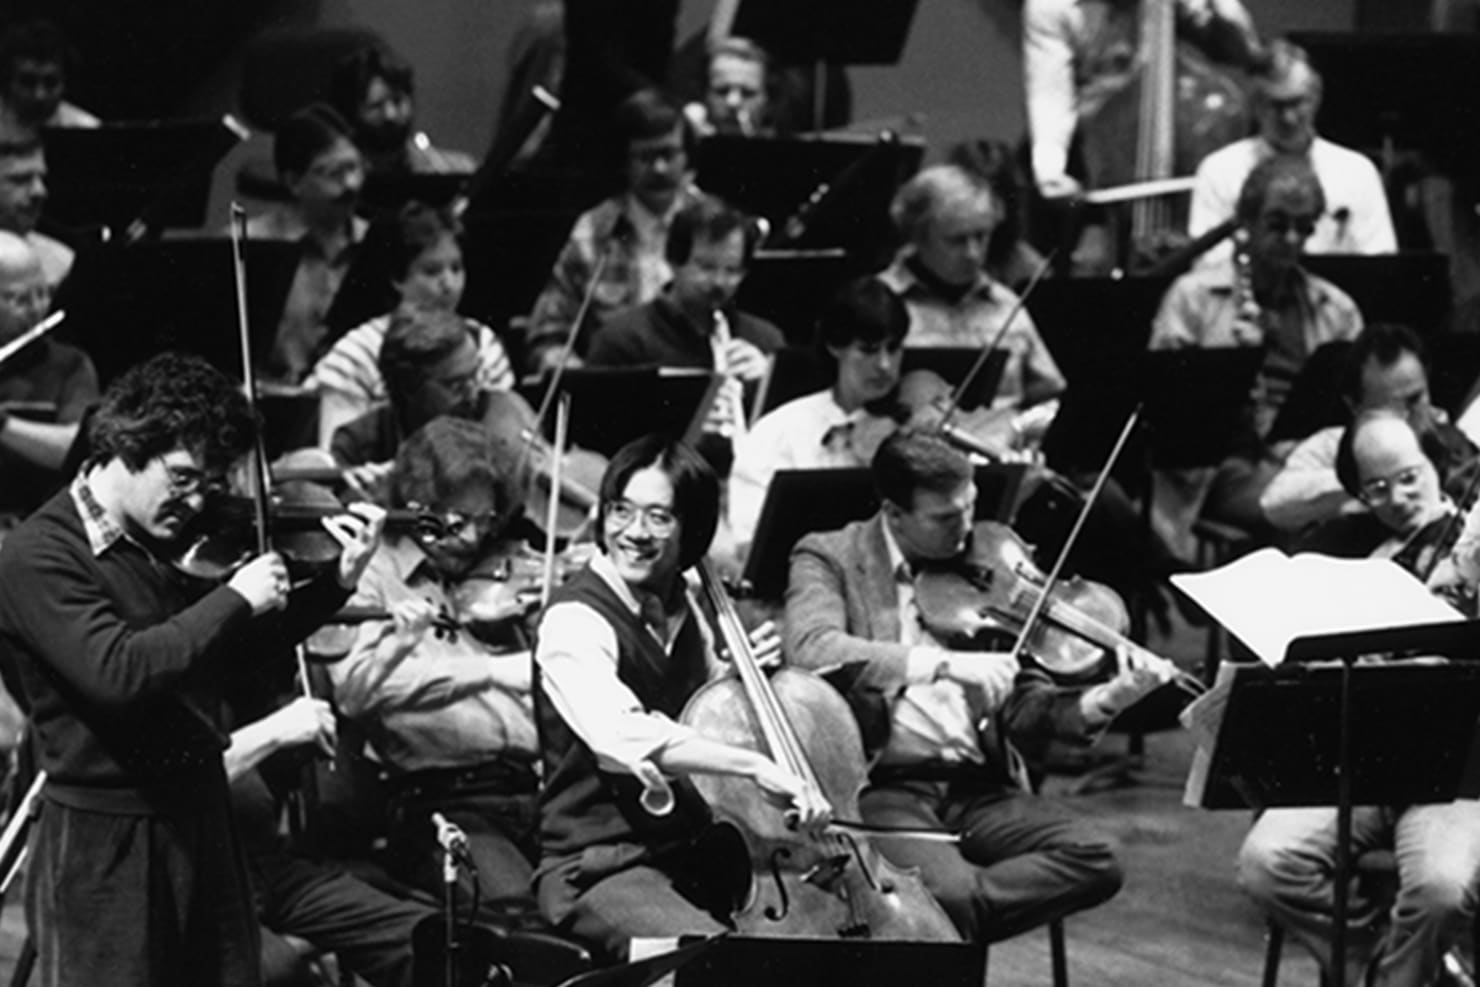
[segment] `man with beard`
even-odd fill
[[[582,214],[577,220],[530,315],[525,349],[528,368],[536,373],[555,365],[593,279],[599,276],[589,309],[578,331],[574,358],[577,364],[602,324],[616,311],[654,299],[674,273],[664,253],[670,224],[677,213],[701,195],[690,181],[690,134],[680,110],[655,89],[635,92],[616,109],[614,127],[625,190]]]
[[[1211,153],[1198,165],[1187,231],[1196,237],[1233,216],[1240,187],[1256,164],[1274,155],[1294,156],[1308,161],[1325,193],[1326,205],[1303,249],[1312,254],[1383,254],[1396,252],[1397,245],[1382,179],[1373,162],[1363,154],[1318,137],[1315,128],[1323,87],[1321,76],[1312,68],[1303,49],[1285,40],[1270,44],[1268,66],[1254,76],[1253,105],[1259,132]],[[1205,253],[1198,263],[1212,266],[1226,259],[1231,248],[1225,243]]]
[[[390,620],[361,624],[347,657],[328,666],[339,710],[365,728],[375,758],[386,771],[390,805],[389,847],[393,872],[405,882],[435,894],[441,886],[434,813],[440,813],[466,832],[483,900],[527,895],[532,869],[538,744],[530,699],[531,665],[528,650],[484,644],[491,627],[476,636],[461,623],[471,616],[456,587],[480,563],[517,554],[523,546],[504,541],[504,529],[520,512],[490,457],[488,440],[477,423],[439,416],[404,442],[390,477],[391,505],[425,513],[432,520],[427,530],[388,538],[368,564],[352,603],[390,612]]]
[[[593,340],[588,359],[590,366],[656,366],[713,370],[726,375],[707,416],[701,450],[725,475],[734,456],[729,442],[748,427],[743,415],[748,398],[770,368],[770,354],[785,343],[781,331],[770,322],[734,309],[732,302],[745,276],[758,234],[756,226],[744,215],[715,199],[703,199],[684,207],[674,217],[664,252],[674,274],[670,285],[653,300],[614,315]]]
[[[292,384],[300,381],[314,364],[327,332],[324,320],[368,224],[354,214],[364,175],[363,161],[351,138],[348,124],[330,107],[317,103],[295,113],[279,128],[274,141],[274,164],[291,198],[246,223],[249,238],[293,241],[301,244],[302,252],[265,370],[271,376]]]
[[[900,299],[875,277],[850,283],[821,315],[818,325],[818,347],[836,367],[832,386],[781,405],[759,419],[736,445],[735,461],[729,480],[728,517],[731,534],[742,556],[752,540],[770,481],[778,470],[868,466],[878,443],[898,427],[895,418],[877,405],[893,397],[900,381],[903,341],[909,326],[909,315]]]
[[[25,238],[39,258],[47,285],[54,290],[69,272],[76,253],[63,243],[38,231],[37,227],[47,198],[47,169],[44,150],[38,136],[15,140],[0,130],[0,230],[6,230]]]
[[[426,134],[414,129],[413,68],[391,50],[372,44],[342,58],[335,64],[329,84],[329,101],[353,129],[355,142],[364,158],[366,170],[370,175],[430,174],[471,174],[476,164],[471,156],[463,152],[434,147]]]
[[[293,589],[283,559],[273,551],[249,560],[224,582],[206,583],[178,572],[169,561],[207,500],[251,446],[255,424],[238,385],[199,358],[166,353],[128,371],[111,387],[89,427],[91,456],[69,488],[56,494],[10,536],[0,556],[0,639],[30,714],[40,768],[47,774],[40,817],[31,836],[26,889],[27,923],[47,985],[258,984],[257,923],[228,799],[219,708],[228,682],[269,656],[283,654],[346,601],[378,541],[384,512],[362,504],[324,524],[343,548],[337,567]]]
[[[9,526],[8,520],[31,512],[63,482],[62,466],[75,441],[84,411],[98,398],[97,372],[85,352],[46,336],[25,348],[0,367],[0,406],[0,422],[0,524],[0,533]],[[39,259],[27,242],[13,233],[0,231],[0,347],[32,329],[46,315],[51,297]],[[28,417],[27,405],[44,411],[40,421]]]

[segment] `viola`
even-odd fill
[[[1048,579],[1033,561],[1029,547],[1008,527],[996,522],[979,522],[973,529],[966,554],[941,565],[927,568],[915,577],[915,598],[925,628],[946,647],[985,650],[1017,637],[1038,610],[1022,655],[1063,683],[1077,685],[1114,676],[1124,659],[1143,667],[1164,669],[1185,691],[1202,692],[1202,684],[1124,634],[1130,620],[1122,599],[1107,586],[1077,578],[1062,580],[1052,587],[1046,600],[1041,599]]]
[[[555,451],[542,434],[534,411],[524,399],[514,392],[489,391],[480,398],[480,420],[488,432],[500,474],[509,476],[523,496],[526,515],[538,525],[544,522],[552,499],[556,501],[556,531],[546,533],[557,539],[569,540],[582,534],[594,516],[601,478],[607,465],[605,456],[579,448],[568,449],[562,454],[558,493],[552,488],[550,467]]]
[[[733,917],[741,932],[755,936],[826,938],[841,937],[929,941],[961,941],[953,924],[913,871],[898,869],[879,853],[866,836],[833,829],[815,839],[798,834],[785,815],[747,779],[702,773],[692,779],[705,800],[743,835],[753,869],[749,899],[740,903]],[[756,660],[731,600],[707,561],[699,569],[721,638],[739,676],[709,682],[690,698],[681,719],[703,735],[765,753],[822,792],[832,805],[835,819],[859,819],[857,800],[867,775],[861,738],[850,708],[834,688],[812,673],[784,667],[768,678]]]

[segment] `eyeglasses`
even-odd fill
[[[485,536],[499,526],[501,515],[494,512],[483,514],[466,515],[459,512],[451,511],[438,514],[416,503],[408,504],[409,509],[418,513],[415,523],[415,537],[423,543],[462,537],[469,530],[475,530],[479,537]]]
[[[634,148],[629,153],[629,158],[635,163],[646,166],[651,166],[660,163],[671,163],[685,155],[686,151],[682,146],[660,146],[645,148]]]
[[[1313,234],[1317,223],[1317,217],[1299,216],[1293,216],[1283,213],[1276,212],[1262,216],[1260,220],[1261,224],[1266,231],[1274,235],[1283,236],[1293,231],[1303,237],[1308,237]]]
[[[228,489],[228,483],[225,476],[208,474],[195,468],[165,464],[166,476],[171,494],[178,497],[191,496],[197,493],[202,493],[207,496],[219,495]]]
[[[50,287],[44,284],[23,288],[0,290],[0,304],[13,308],[32,307],[42,309],[48,308],[51,302],[52,294]]]
[[[659,506],[649,506],[643,507],[626,500],[613,501],[607,508],[606,513],[607,520],[619,530],[627,528],[635,519],[641,516],[649,532],[658,537],[666,537],[672,534],[677,527],[678,519],[671,509]]]
[[[1387,477],[1374,478],[1361,484],[1359,492],[1359,499],[1369,506],[1377,506],[1390,502],[1397,492],[1414,489],[1426,475],[1424,465],[1418,464],[1395,472]]]

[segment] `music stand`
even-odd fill
[[[1143,355],[1138,377],[1151,464],[1158,468],[1172,469],[1212,465],[1221,462],[1231,451],[1245,413],[1253,381],[1266,356],[1262,347],[1225,347],[1150,351]]]
[[[567,368],[561,376],[560,391],[571,396],[569,443],[611,457],[625,444],[648,433],[658,433],[693,444],[722,379],[720,375],[703,370],[648,366],[625,368]],[[535,393],[525,393],[536,408],[544,388],[542,383]]]
[[[1438,252],[1405,252],[1385,255],[1305,255],[1300,264],[1311,272],[1327,279],[1349,294],[1356,303],[1366,323],[1393,322],[1411,326],[1425,337],[1432,337],[1443,329],[1451,308],[1451,293],[1448,258]]]
[[[773,225],[769,245],[798,249],[845,248],[851,256],[875,262],[885,246],[892,247],[897,237],[888,214],[889,205],[897,188],[920,167],[924,144],[916,138],[900,139],[888,132],[876,138],[850,135],[801,138],[770,138],[717,135],[701,140],[696,155],[696,181],[701,188],[753,214],[765,217]]]
[[[1288,647],[1285,663],[1272,669],[1256,664],[1235,668],[1198,805],[1204,808],[1335,806],[1337,813],[1336,860],[1333,881],[1333,983],[1343,984],[1352,811],[1355,804],[1414,804],[1474,796],[1480,789],[1475,728],[1480,714],[1480,663],[1465,661],[1442,665],[1354,665],[1362,655],[1395,651],[1472,658],[1480,651],[1480,621],[1456,621],[1296,638]],[[1311,667],[1310,661],[1335,661],[1335,666]]]
[[[69,313],[58,333],[90,355],[103,386],[132,365],[169,348],[197,354],[234,376],[242,377],[231,243],[223,238],[190,238],[129,243],[118,241],[91,246],[78,252],[72,272],[58,290],[55,306]],[[255,359],[262,360],[270,352],[301,250],[297,243],[247,240],[242,245],[246,269],[249,332]]]
[[[220,118],[105,123],[96,128],[47,128],[43,134],[48,173],[48,197],[44,213],[48,220],[68,229],[103,227],[132,235],[166,228],[197,228],[204,225],[214,169],[228,151],[248,136],[244,127],[228,115]]]
[[[924,983],[941,987],[979,987],[985,978],[986,952],[980,945],[966,942],[930,942],[874,940],[777,938],[727,936],[712,940],[712,948],[676,969],[675,987],[747,987],[758,984],[783,984],[789,987],[832,987],[841,983],[861,987],[891,987],[907,983]]]
[[[1311,353],[1297,375],[1265,439],[1269,445],[1288,440],[1301,440],[1324,428],[1346,424],[1350,418],[1351,412],[1344,402],[1341,389],[1352,342],[1344,340],[1336,340],[1324,344]]]
[[[824,308],[851,278],[866,273],[850,260],[846,251],[839,247],[819,250],[783,250],[761,249],[752,257],[746,276],[737,293],[735,303],[740,310],[765,318],[780,327],[790,344],[806,346],[812,342],[817,319]]]
[[[866,519],[879,509],[880,503],[870,470],[865,467],[839,469],[779,470],[768,485],[743,577],[756,597],[767,600],[783,599],[789,576],[789,558],[794,545],[809,532],[838,530],[850,522]],[[1023,464],[996,464],[976,467],[976,520],[1009,520],[1026,470]]]

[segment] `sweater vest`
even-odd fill
[[[540,799],[540,830],[543,855],[547,858],[563,857],[597,844],[632,843],[657,848],[691,839],[709,822],[709,808],[687,779],[674,780],[675,808],[663,816],[652,816],[639,803],[643,785],[632,775],[601,769],[593,752],[571,729],[550,703],[536,662],[533,696],[541,739],[544,781]],[[706,646],[693,617],[683,625],[670,655],[605,581],[588,567],[554,592],[550,604],[579,603],[591,607],[614,629],[618,647],[617,675],[648,709],[678,720],[686,702],[707,680]]]

